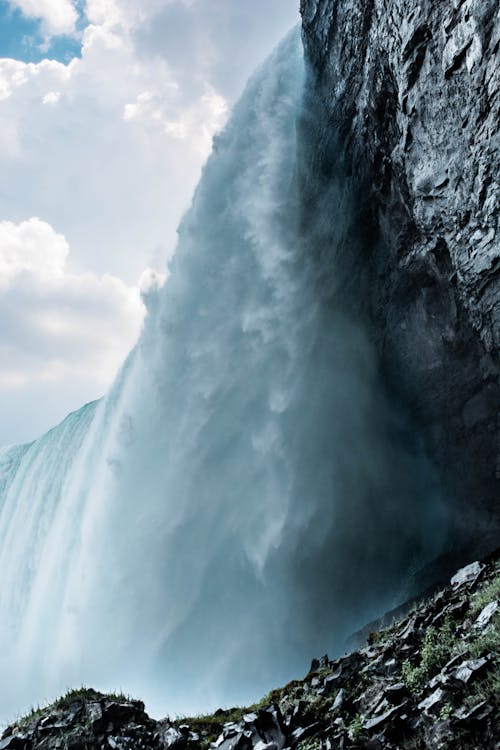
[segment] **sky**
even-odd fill
[[[142,293],[165,280],[167,261],[174,251],[177,225],[188,205],[216,131],[222,128],[249,75],[298,19],[298,0],[0,0],[0,445],[31,441],[63,418],[69,412],[104,394],[139,333],[145,312]]]

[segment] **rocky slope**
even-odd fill
[[[303,36],[312,75],[327,127],[343,146],[349,172],[357,182],[372,223],[368,258],[370,307],[388,377],[423,426],[430,453],[437,459],[457,522],[454,544],[494,548],[498,542],[498,501],[500,497],[499,405],[500,401],[498,346],[500,341],[499,151],[500,11],[497,0],[302,0]]]
[[[0,750],[49,750],[67,748],[79,750],[150,748],[159,750],[309,750],[436,748],[487,750],[499,747],[500,641],[500,552],[482,562],[474,562],[454,575],[449,585],[435,592],[433,596],[414,605],[406,615],[386,628],[371,633],[364,647],[332,662],[325,656],[312,662],[310,674],[268,694],[257,706],[216,711],[212,716],[156,721],[149,718],[142,702],[83,689],[71,692],[51,706],[36,711],[6,729],[0,742]]]

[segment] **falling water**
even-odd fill
[[[292,32],[250,81],[226,128],[217,138],[191,206],[180,227],[178,246],[166,284],[147,295],[149,313],[139,341],[106,397],[68,416],[63,423],[29,446],[2,449],[0,460],[0,713],[4,717],[83,682],[102,689],[120,688],[143,697],[152,713],[197,711],[256,698],[281,681],[302,674],[314,654],[339,651],[348,632],[401,597],[410,573],[436,553],[441,535],[439,503],[428,466],[409,427],[380,387],[375,354],[362,324],[331,300],[335,282],[345,277],[346,217],[350,209],[340,187],[326,209],[330,254],[313,253],[314,229],[304,227],[301,147],[305,74],[299,32]]]

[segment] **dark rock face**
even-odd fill
[[[348,169],[356,183],[377,234],[364,261],[368,275],[369,306],[386,375],[423,428],[430,454],[436,458],[457,522],[453,543],[463,549],[493,548],[498,541],[498,501],[500,497],[499,405],[500,398],[498,349],[500,341],[499,151],[500,13],[497,0],[302,0],[303,34],[312,81],[324,110],[324,119],[341,140]]]

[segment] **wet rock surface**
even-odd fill
[[[450,566],[482,548],[484,555],[498,544],[500,458],[499,447],[500,240],[499,233],[500,10],[497,0],[301,0],[303,37],[312,72],[310,86],[316,88],[324,122],[317,149],[324,152],[326,162],[339,153],[338,144],[328,148],[329,139],[338,139],[345,154],[347,175],[359,185],[360,198],[367,214],[368,251],[361,260],[368,276],[365,295],[368,302],[388,380],[421,424],[430,452],[440,467],[458,525],[452,542],[465,550],[450,560]],[[330,163],[315,165],[316,173],[332,174]]]
[[[87,689],[70,692],[54,705],[38,711],[5,729],[0,742],[0,750],[47,750],[69,748],[76,750],[118,750],[149,748],[157,750],[338,750],[350,748],[383,749],[419,748],[487,750],[499,747],[500,639],[500,551],[486,560],[459,571],[448,585],[419,603],[385,629],[373,631],[362,648],[335,660],[314,659],[306,677],[273,691],[258,704],[246,708],[220,709],[212,715],[193,718],[153,720],[145,713],[144,703],[121,696],[104,695]]]

